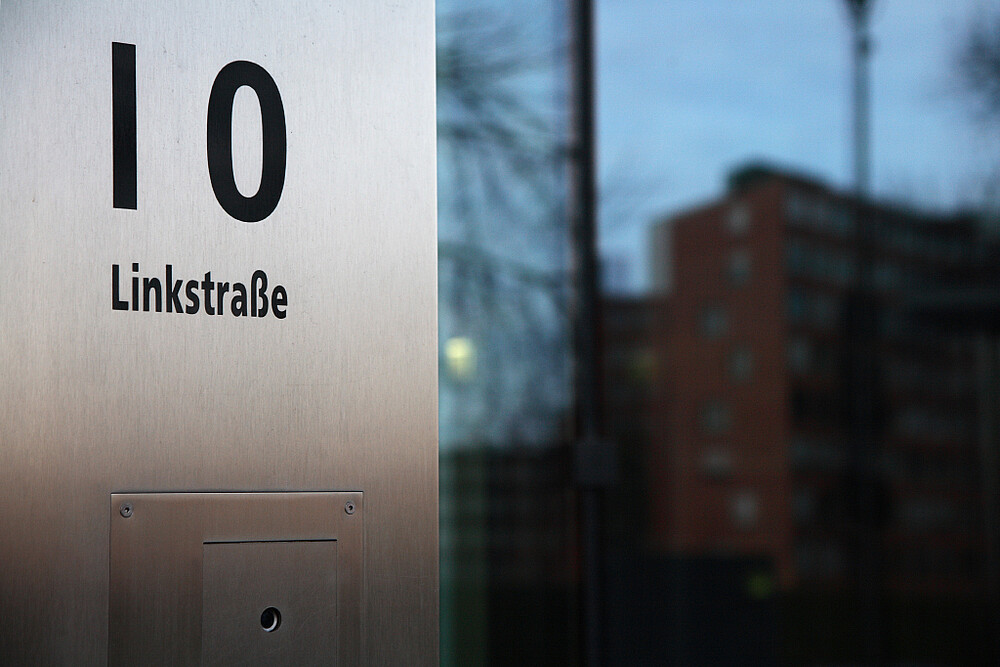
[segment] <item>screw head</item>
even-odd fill
[[[120,509],[120,513],[122,517],[127,518],[131,517],[133,513],[133,507],[131,503],[126,502],[121,505]]]
[[[349,515],[354,515],[356,507],[353,501],[349,501],[345,503],[345,512]]]

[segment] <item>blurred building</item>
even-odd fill
[[[603,357],[604,399],[608,429],[617,451],[618,475],[619,483],[613,486],[604,526],[610,540],[620,547],[645,546],[646,528],[648,524],[649,490],[652,479],[649,473],[649,443],[654,431],[648,416],[656,412],[653,389],[662,376],[663,360],[655,343],[663,334],[667,320],[667,300],[657,296],[605,296],[602,303],[603,338],[605,342],[605,353]]]
[[[562,664],[575,650],[571,627],[565,619],[573,614],[578,578],[574,504],[568,478],[571,456],[570,447],[542,447],[508,444],[458,449],[440,454],[440,528],[441,550],[442,604],[449,613],[442,615],[442,632],[451,644],[451,658],[458,664]],[[518,623],[496,621],[517,617]]]
[[[914,294],[972,282],[1000,248],[967,217],[930,215],[896,206],[871,204],[859,213],[873,231],[874,245],[869,257],[874,293],[878,370],[874,403],[879,503],[859,507],[858,476],[852,464],[849,409],[852,382],[846,374],[848,299],[856,282],[859,254],[853,231],[858,202],[814,179],[765,167],[748,167],[733,173],[724,196],[657,224],[653,247],[672,247],[671,257],[656,257],[654,270],[670,279],[669,318],[651,340],[663,380],[652,389],[648,460],[650,540],[669,553],[766,557],[772,562],[782,589],[801,585],[835,587],[852,576],[852,533],[859,521],[874,521],[879,529],[886,584],[894,590],[973,592],[985,577],[980,420],[974,339],[960,331],[947,332],[911,317],[906,305]]]
[[[649,539],[650,499],[662,495],[663,477],[656,453],[666,446],[663,398],[658,389],[670,380],[664,375],[667,327],[670,321],[669,301],[660,295],[606,296],[602,302],[604,357],[605,406],[609,431],[617,456],[617,482],[608,489],[604,527],[606,544],[605,583],[608,599],[606,635],[610,665],[775,664],[779,659],[777,607],[773,596],[773,567],[766,555],[665,552]]]

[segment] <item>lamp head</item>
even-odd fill
[[[845,0],[854,20],[859,23],[865,20],[871,8],[874,3],[873,0]]]

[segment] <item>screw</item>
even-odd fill
[[[122,517],[127,518],[131,517],[133,513],[133,507],[131,503],[126,502],[121,505],[120,509],[120,513]]]
[[[353,501],[349,501],[345,503],[345,512],[349,515],[353,515],[355,511],[355,505]]]

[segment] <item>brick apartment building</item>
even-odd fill
[[[691,555],[766,556],[773,564],[780,587],[836,585],[852,575],[850,534],[860,514],[883,513],[878,529],[887,585],[895,589],[962,591],[981,585],[985,571],[979,390],[973,337],[960,331],[947,333],[913,319],[906,305],[914,293],[968,282],[999,252],[969,219],[928,215],[889,205],[871,205],[862,212],[872,231],[871,272],[878,325],[875,344],[878,357],[876,465],[883,504],[858,509],[845,405],[853,391],[846,377],[845,304],[858,272],[858,251],[854,236],[855,200],[814,180],[761,166],[735,171],[725,196],[656,225],[653,247],[671,247],[671,255],[653,258],[671,274],[668,321],[651,330],[659,372],[651,394],[647,467],[650,539],[658,550]]]

